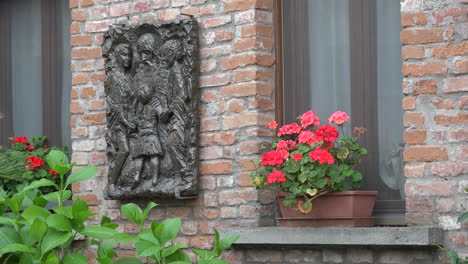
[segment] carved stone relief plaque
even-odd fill
[[[106,134],[107,154],[109,163],[107,197],[113,199],[124,199],[140,197],[174,197],[181,199],[193,197],[197,192],[198,154],[197,140],[199,123],[198,114],[198,58],[197,25],[195,20],[183,19],[174,21],[134,26],[120,25],[112,27],[105,35],[102,48],[105,60],[106,78],[104,86],[107,97],[107,130]]]

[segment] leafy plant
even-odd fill
[[[87,167],[75,171],[65,180],[64,175],[73,169],[74,164],[69,164],[67,156],[63,152],[54,149],[45,157],[48,164],[59,176],[58,184],[48,179],[41,179],[31,183],[14,194],[7,195],[3,190],[0,194],[0,263],[17,264],[86,264],[88,259],[79,251],[94,244],[98,246],[97,254],[92,256],[101,264],[116,264],[171,263],[178,264],[191,263],[190,259],[186,253],[181,249],[187,246],[183,244],[171,244],[172,240],[176,237],[181,227],[181,218],[168,219],[160,223],[152,222],[149,228],[145,228],[144,224],[150,212],[157,204],[150,202],[144,210],[132,203],[123,205],[121,209],[123,213],[127,218],[138,226],[139,234],[134,236],[116,231],[119,226],[104,215],[101,219],[99,226],[85,226],[85,222],[91,216],[95,215],[89,208],[86,202],[79,198],[73,201],[72,205],[64,206],[63,201],[68,200],[72,195],[68,188],[71,184],[92,178],[99,170],[94,167]],[[219,258],[224,250],[230,247],[239,237],[232,235],[220,240],[219,233],[215,230],[216,235],[214,251],[193,251],[202,258],[197,263],[204,264],[210,264],[227,263]],[[146,258],[145,262],[138,258],[125,258],[113,260],[118,257],[114,249],[116,243],[126,243],[134,241],[138,257]],[[79,235],[85,239],[81,248],[72,247],[72,243]],[[53,187],[55,191],[44,195],[36,190],[42,187]],[[44,208],[50,201],[59,204],[50,211]]]
[[[296,205],[303,214],[312,211],[312,200],[333,191],[342,191],[346,189],[346,184],[350,183],[354,189],[360,188],[362,180],[362,174],[354,169],[360,160],[361,156],[367,154],[367,150],[358,143],[359,136],[366,130],[362,128],[355,128],[353,137],[344,136],[343,124],[350,118],[346,113],[338,111],[331,115],[329,119],[330,125],[320,125],[319,119],[312,111],[308,111],[298,118],[301,122],[285,125],[278,129],[277,136],[272,145],[272,150],[265,154],[257,162],[260,166],[250,176],[257,188],[263,188],[273,184],[279,185],[284,192],[288,193],[283,204],[287,206],[295,205],[297,196],[304,198]],[[276,130],[278,124],[272,120],[269,126],[271,130]],[[342,137],[337,129],[334,124],[341,130]]]
[[[30,139],[26,137],[17,137],[12,139],[12,145],[11,149],[0,149],[0,185],[5,192],[10,193],[16,193],[19,189],[23,188],[28,184],[36,180],[43,179],[47,179],[52,181],[57,184],[59,182],[57,173],[48,166],[44,161],[47,154],[52,150],[59,150],[67,154],[67,148],[50,147],[45,144],[47,137],[37,137]],[[52,192],[53,188],[50,186],[43,186],[38,190],[44,193]]]

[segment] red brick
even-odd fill
[[[464,59],[466,60],[459,60],[455,62],[453,68],[452,72],[456,74],[464,74],[468,73],[468,59]]]
[[[219,161],[217,162],[201,162],[200,165],[199,171],[200,175],[218,175],[227,174],[231,173],[232,169],[232,162],[230,161]]]
[[[76,36],[71,36],[70,41],[71,46],[88,46],[92,44],[92,40],[93,40],[91,35],[74,35]]]
[[[77,99],[78,97],[78,93],[76,88],[72,88],[71,91],[70,98],[73,99]]]
[[[240,155],[258,154],[259,153],[266,148],[271,145],[267,142],[247,141],[245,141],[241,143],[239,147],[239,151]]]
[[[249,202],[249,201],[253,201],[257,200],[257,191],[253,188],[237,188],[239,189],[235,189],[223,191],[222,190],[219,194],[219,200],[220,204],[227,205],[234,205],[245,204]]]
[[[80,192],[80,182],[77,182],[72,184],[72,189],[73,193],[77,193]]]
[[[260,97],[255,97],[254,99],[250,101],[249,106],[249,108],[254,109],[270,110],[274,109],[272,100],[270,98]]]
[[[216,32],[216,39],[219,41],[225,41],[232,40],[232,32],[224,30],[221,30]]]
[[[72,129],[71,136],[75,138],[83,137],[88,135],[88,132],[86,127],[82,127],[78,128]],[[83,155],[86,160],[87,160],[87,155]],[[74,157],[73,158],[76,162],[76,158]],[[80,164],[78,165],[82,165],[84,164]],[[78,155],[77,153],[76,155]]]
[[[213,117],[215,118],[201,118],[200,127],[200,131],[204,132],[207,131],[211,131],[218,130],[219,128],[219,122],[218,117]]]
[[[72,21],[86,21],[86,15],[85,10],[73,10],[71,13],[71,17]]]
[[[270,114],[250,113],[242,113],[240,114],[236,114],[231,116],[227,116],[223,117],[223,129],[225,130],[229,129],[240,128],[250,126],[265,126],[273,119],[271,115]]]
[[[91,156],[91,165],[96,166],[101,165],[105,165],[107,158],[105,153],[92,153]]]
[[[452,8],[444,9],[433,12],[434,23],[437,25],[439,24],[448,23],[458,22],[467,20],[468,8],[466,7],[455,7],[457,8]]]
[[[211,249],[213,244],[214,238],[211,236],[195,236],[197,237],[192,237],[190,240],[190,247],[198,249]]]
[[[79,34],[81,32],[80,25],[79,23],[72,23],[70,26],[70,31],[72,35],[75,34]]]
[[[72,85],[78,85],[87,83],[89,80],[88,74],[86,73],[80,73],[78,74],[74,74],[72,77]]]
[[[217,193],[205,193],[204,196],[204,203],[203,201],[204,206],[211,207],[217,207],[218,205],[218,197]]]
[[[239,159],[238,162],[241,167],[241,170],[244,171],[252,171],[257,169],[258,168],[257,159],[255,158],[245,158],[243,159]]]
[[[208,146],[206,147],[200,148],[200,158],[201,160],[218,159],[223,157],[223,150],[221,147],[217,146]]]
[[[426,14],[421,12],[419,13],[403,13],[401,16],[401,23],[402,27],[407,27],[417,25],[426,25],[427,21],[426,16]]]
[[[78,8],[78,0],[69,0],[69,8]]]
[[[90,11],[90,15],[89,20],[98,20],[106,18],[109,16],[108,13],[108,7],[106,6],[102,6],[104,7],[96,7],[91,9]]]
[[[240,82],[253,81],[257,80],[262,81],[271,80],[273,76],[273,71],[269,69],[268,70],[252,69],[241,69],[243,70],[238,70],[234,71],[234,82]]]
[[[133,7],[133,11],[136,12],[144,12],[149,11],[150,7],[149,8],[149,3],[146,1],[140,1],[142,2],[138,2],[134,3]]]
[[[452,142],[459,142],[468,141],[468,130],[464,129],[460,129],[462,130],[455,131],[451,131],[449,135],[449,141]]]
[[[105,73],[96,73],[92,74],[91,78],[93,82],[93,84],[102,83],[104,83],[104,81],[106,77]]]
[[[271,51],[273,47],[273,42],[271,38],[257,37],[253,37],[251,38],[247,38],[239,40],[235,42],[235,52],[239,52],[237,53],[253,50],[262,50]]]
[[[200,66],[200,71],[203,72],[210,72],[215,70],[217,65],[217,63],[215,59],[212,59],[208,60],[202,60]]]
[[[80,89],[80,97],[83,98],[91,98],[96,96],[96,92],[94,88],[92,87],[85,87]]]
[[[433,209],[433,199],[432,199],[428,197],[408,197],[405,202],[406,206],[406,210],[411,211],[432,211]]]
[[[405,77],[412,76],[419,77],[427,75],[438,74],[446,74],[448,70],[447,64],[446,62],[436,61],[431,61],[431,62],[412,64],[408,63],[404,63],[403,65],[402,72]]]
[[[438,109],[443,109],[447,110],[454,109],[454,107],[453,103],[450,99],[446,99],[436,98],[432,100],[431,99],[431,103]]]
[[[221,26],[227,24],[231,22],[231,16],[229,15],[223,15],[225,16],[220,16],[211,18],[207,18],[203,20],[202,19],[201,25],[205,28],[212,28]]]
[[[82,195],[74,195],[73,198],[74,199],[80,198],[84,200],[87,204],[91,206],[99,205],[103,202],[100,200],[99,200],[95,194],[84,194]]]
[[[460,56],[468,55],[468,41],[466,41],[461,44],[454,44],[443,46],[439,46],[433,47],[431,51],[432,55],[432,57],[439,59],[444,59],[449,57]]]
[[[244,54],[236,55],[224,58],[221,59],[221,67],[223,71],[231,70],[240,67],[251,65],[271,66],[276,62],[273,56],[269,54],[257,54],[253,53],[251,54]]]
[[[425,50],[424,46],[403,46],[402,49],[402,58],[403,60],[414,59],[423,59],[425,56]]]
[[[200,7],[200,12],[199,10],[200,16],[202,16],[211,15],[216,13],[216,5],[212,4],[214,5],[211,5]]]
[[[418,44],[422,44],[442,42],[444,41],[444,31],[441,29],[403,29],[400,34],[400,40],[401,44],[407,45]]]
[[[270,12],[263,11],[261,10],[251,9],[240,13],[235,14],[235,24],[238,25],[250,23],[255,23],[253,22],[264,24],[272,24],[272,13]]]
[[[440,182],[434,182],[419,184],[405,184],[405,192],[407,195],[414,196],[437,196],[439,195],[444,196],[448,196],[453,194],[452,189],[456,186],[456,182],[452,181],[444,181]]]
[[[232,100],[227,103],[227,107],[225,110],[226,112],[231,113],[238,113],[243,112],[246,108],[243,100]]]
[[[205,177],[200,177],[200,182],[199,184],[201,189],[207,189],[212,190],[216,189],[216,178],[211,176],[203,176]]]
[[[185,219],[191,216],[193,211],[192,212],[192,208],[188,207],[168,207],[166,211],[166,217],[169,218],[179,217],[180,218]]]
[[[228,73],[226,74],[222,74],[206,75],[201,77],[200,80],[200,87],[212,87],[225,85],[229,83],[231,78],[231,77]]]
[[[436,207],[438,212],[448,212],[452,210],[455,204],[455,200],[452,198],[443,198],[441,199],[437,199],[437,203]]]
[[[419,81],[414,84],[413,93],[413,94],[417,95],[424,94],[436,94],[437,92],[437,82],[434,80],[422,80],[420,81]]]
[[[425,119],[423,114],[422,113],[410,112],[405,112],[404,115],[403,120],[404,118],[404,127],[410,127],[419,128],[423,128],[425,123]]]
[[[130,8],[129,4],[117,4],[119,5],[114,5],[110,6],[110,15],[111,17],[128,15],[130,12]]]
[[[94,21],[90,21],[86,22],[85,28],[86,32],[93,33],[100,32],[104,32],[108,30],[110,25],[114,24],[115,21],[112,19],[107,19],[109,20]]]
[[[195,219],[214,219],[218,218],[220,213],[218,209],[216,208],[198,208],[200,207],[196,208],[195,207],[194,214]]]
[[[155,0],[154,3],[153,8],[155,9],[159,9],[167,7],[171,6],[170,5],[170,0]]]
[[[238,176],[237,183],[242,187],[250,187],[254,186],[252,182],[252,178],[251,180],[249,176],[251,174],[249,173],[239,173]]]
[[[94,5],[95,4],[94,0],[82,0],[81,5],[81,7],[85,7]]]
[[[273,7],[273,0],[231,0],[224,3],[224,12],[229,12],[242,10],[257,9],[264,9],[271,10]]]
[[[104,113],[94,113],[90,114],[86,114],[82,116],[81,120],[85,123],[89,125],[99,125],[104,124],[105,118],[106,118],[106,114]]]
[[[266,83],[248,83],[246,84],[239,84],[227,86],[223,87],[220,92],[220,95],[226,98],[239,97],[244,97],[258,95],[271,95],[273,91],[273,87],[272,84]]]
[[[412,165],[406,164],[404,167],[404,176],[407,177],[424,177],[425,166],[424,162],[423,164]]]
[[[76,101],[72,101],[70,104],[70,112],[73,113],[82,113],[84,112],[82,107],[80,103]]]
[[[189,8],[184,8],[181,12],[181,13],[191,15],[195,17],[198,17],[199,15],[199,11],[201,10],[197,7],[187,7]]]
[[[457,176],[459,175],[468,173],[468,162],[450,162],[446,163],[440,163],[432,165],[431,170],[431,172],[435,175],[444,177],[449,176]]]
[[[234,134],[229,132],[221,132],[219,133],[205,134],[201,134],[200,137],[200,145],[204,146],[207,145],[213,144],[226,145],[231,145],[235,143],[236,142],[236,138]]]
[[[403,135],[403,140],[406,144],[415,145],[424,145],[426,140],[426,130],[407,130],[409,131],[405,131]]]
[[[231,45],[226,45],[224,46],[219,46],[211,48],[204,48],[200,49],[200,56],[201,58],[205,58],[214,56],[225,55],[231,53],[232,49]]]
[[[468,158],[468,145],[464,146],[459,146],[458,149],[458,159],[465,160],[467,160]]]
[[[448,155],[447,150],[443,147],[429,147],[423,146],[425,147],[411,147],[403,151],[403,161],[406,162],[420,162],[441,161],[448,160]]]
[[[240,27],[240,34],[241,38],[245,38],[257,36],[272,38],[273,36],[273,27],[269,25],[257,24],[251,24],[247,25],[244,25]]]
[[[253,206],[247,205],[241,205],[239,208],[240,216],[243,218],[254,218],[259,217],[259,213],[260,215],[258,208]]]
[[[443,92],[446,93],[466,92],[468,92],[468,77],[461,77],[459,78],[452,78],[444,80],[444,83]]]
[[[460,124],[467,124],[468,122],[468,113],[459,113],[455,115],[446,115],[438,114],[440,115],[435,115],[434,119],[436,123],[436,124],[446,126]]]
[[[203,221],[199,223],[199,229],[201,233],[206,235],[207,234],[211,235],[214,234],[214,229],[219,227],[220,224],[216,222],[208,221]]]
[[[462,96],[458,104],[459,109],[464,110],[467,108],[468,104],[468,96]]]
[[[416,97],[406,97],[402,99],[402,109],[405,110],[414,110],[415,108]]]
[[[104,110],[105,106],[105,101],[103,100],[94,100],[90,102],[88,110],[93,111]]]

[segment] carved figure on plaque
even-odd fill
[[[179,199],[192,198],[197,192],[198,152],[197,140],[199,123],[198,119],[197,66],[197,23],[191,19],[174,21],[136,26],[121,25],[111,28],[105,35],[103,46],[107,76],[105,84],[108,106],[106,141],[108,145],[108,158],[109,164],[107,197],[113,199],[124,199],[136,197],[175,197]]]

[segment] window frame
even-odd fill
[[[360,46],[361,54],[352,53],[350,59],[353,64],[359,64],[361,67],[351,67],[351,104],[352,108],[351,115],[353,116],[352,125],[363,124],[377,126],[377,116],[376,111],[364,111],[355,105],[363,106],[367,105],[376,98],[377,93],[375,89],[373,94],[368,93],[370,89],[365,88],[376,84],[376,74],[371,74],[371,78],[363,78],[358,74],[353,74],[353,71],[358,71],[363,68],[368,69],[368,72],[376,72],[376,58],[371,57],[374,63],[364,60],[364,53],[375,53],[376,45],[373,46],[368,33],[377,30],[375,21],[358,21],[361,19],[375,19],[375,16],[361,16],[360,14],[363,10],[363,3],[368,2],[364,11],[369,13],[376,12],[376,4],[374,0],[362,0],[350,5],[350,20],[367,25],[365,28],[359,28],[362,30],[360,35],[354,35],[350,36],[352,46]],[[283,44],[283,0],[274,0],[274,31],[276,63],[275,74],[275,118],[280,126],[284,124],[284,69],[283,65],[284,61]],[[376,205],[374,209],[378,216],[376,220],[376,225],[405,225],[405,197],[400,201],[395,200],[381,201],[376,201]],[[374,148],[378,146],[378,136],[374,135],[361,143],[369,148]],[[369,164],[377,164],[378,156],[371,154]],[[375,170],[375,168],[362,168],[360,169],[365,176],[367,171]],[[350,27],[358,25],[350,22]],[[366,179],[372,181],[371,176]],[[374,128],[369,130],[374,131],[378,131]]]

